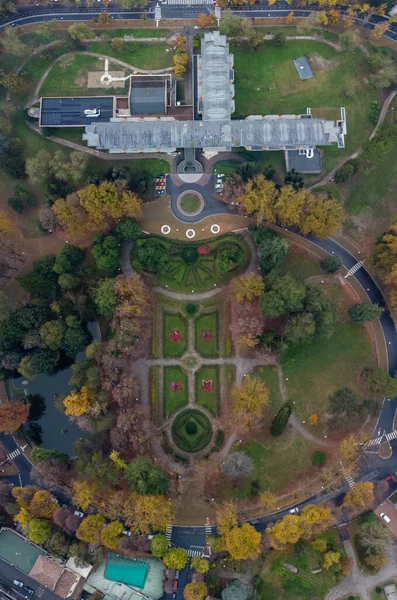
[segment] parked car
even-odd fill
[[[174,592],[172,595],[172,599],[175,600],[177,596],[178,595]]]
[[[260,521],[259,519],[255,519],[250,521],[251,525],[254,525],[259,523]]]
[[[384,513],[380,513],[381,520],[382,518],[386,523],[390,523],[391,521],[391,519]]]
[[[33,596],[35,594],[35,590],[34,590],[28,586],[24,586],[24,591],[26,591],[28,595]]]
[[[390,474],[386,476],[385,479],[386,482],[389,482],[393,480],[393,476],[394,475]]]
[[[14,581],[13,579],[13,584],[18,587],[23,587],[23,585],[24,585],[22,581],[15,579]]]
[[[175,574],[175,579],[178,580],[179,580],[180,575],[180,571],[178,569]]]
[[[131,531],[125,530],[121,533],[123,533],[123,535],[130,537],[132,535]]]
[[[299,513],[299,509],[296,507],[295,507],[289,510],[289,512],[290,514],[294,514]]]
[[[148,534],[147,537],[148,540],[152,540],[154,536],[152,534]]]
[[[178,587],[179,581],[176,579],[175,578],[173,585],[173,590],[176,591]]]
[[[80,518],[84,518],[84,513],[80,511],[76,510],[74,511],[74,515],[80,517]]]

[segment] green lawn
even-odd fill
[[[195,345],[196,349],[201,356],[215,358],[219,356],[218,339],[218,312],[210,312],[212,313],[207,313],[200,316],[195,320]]]
[[[311,107],[316,113],[326,118],[338,118],[339,108],[345,105],[349,122],[349,133],[346,137],[346,147],[343,151],[335,147],[326,147],[325,152],[325,169],[331,169],[343,156],[351,154],[367,137],[372,128],[369,119],[371,101],[378,98],[377,91],[363,83],[366,75],[364,67],[364,57],[360,50],[338,53],[331,47],[321,42],[306,40],[293,40],[285,47],[278,48],[271,42],[265,42],[264,47],[257,52],[252,52],[246,44],[232,45],[230,52],[234,53],[236,110],[234,117],[244,117],[251,114],[297,114],[306,113],[306,108]],[[315,71],[315,77],[302,82],[297,73],[293,71],[293,58],[304,55],[312,55],[316,53],[329,62],[325,72]],[[356,92],[353,96],[347,97],[344,91],[347,85],[355,86]]]
[[[134,267],[140,269],[136,258],[139,247],[144,246],[147,239],[158,239],[164,250],[169,256],[169,269],[159,277],[152,275],[153,285],[160,285],[176,291],[187,292],[201,292],[226,283],[233,277],[245,271],[250,259],[250,248],[243,238],[234,234],[225,234],[214,239],[200,242],[182,242],[175,240],[169,240],[159,236],[152,236],[138,241],[131,252],[131,262]],[[225,273],[219,271],[216,266],[216,259],[218,254],[222,249],[231,246],[239,247],[241,251],[242,262],[231,270]],[[211,250],[210,254],[204,255],[194,254],[201,245],[207,245]]]
[[[125,62],[136,67],[144,69],[160,69],[173,66],[173,54],[171,46],[166,43],[162,42],[147,43],[143,42],[130,42],[125,44],[125,49],[119,53],[113,50],[110,43],[104,42],[92,42],[87,45],[88,51],[115,58]]]
[[[180,203],[182,210],[188,213],[196,213],[199,209],[201,204],[201,200],[196,194],[192,193],[184,194],[180,201]]]
[[[269,404],[266,410],[267,414],[269,414],[269,421],[276,413],[282,405],[282,400],[280,391],[278,374],[276,366],[262,366],[255,369],[255,376],[266,384],[269,395]]]
[[[193,409],[189,409],[182,412],[174,421],[172,427],[172,435],[175,443],[183,450],[187,452],[196,452],[207,446],[211,439],[212,435],[212,428],[209,420],[201,411]]]
[[[309,542],[303,542],[298,551],[288,551],[271,553],[266,561],[256,593],[256,600],[305,600],[309,599],[316,600],[323,600],[328,590],[335,586],[339,582],[332,568],[328,570],[322,569],[320,573],[313,574],[312,571],[322,567],[323,556],[320,552],[313,550]],[[342,552],[344,556],[344,550],[336,531],[331,530],[322,536],[327,541],[327,550]],[[299,574],[294,574],[282,567],[283,562],[291,564],[299,569]]]
[[[167,418],[178,409],[188,403],[188,397],[187,376],[185,371],[179,366],[168,366],[164,368],[164,398],[165,414]],[[172,383],[175,382],[181,381],[182,389],[178,391],[172,391]]]
[[[360,393],[360,389],[357,382],[359,373],[364,366],[375,366],[375,361],[373,356],[370,342],[362,326],[352,323],[347,312],[347,308],[350,303],[342,294],[342,290],[339,284],[328,284],[323,285],[337,309],[337,314],[334,334],[328,341],[316,340],[309,344],[289,349],[282,357],[281,361],[289,399],[294,405],[294,410],[301,420],[307,420],[310,414],[315,413],[319,415],[319,425],[325,425],[329,395],[341,387],[347,386]]]
[[[195,375],[195,387],[196,403],[205,407],[215,416],[217,416],[219,409],[220,383],[219,374],[219,367],[214,365],[214,366],[203,365]],[[211,382],[215,390],[211,391],[205,392],[203,388],[205,382]]]
[[[110,95],[118,94],[122,95],[126,95],[128,88],[127,82],[122,88],[103,87],[93,88],[87,88],[88,78],[88,71],[94,71],[103,72],[104,68],[104,61],[93,57],[81,54],[70,57],[66,57],[54,65],[44,82],[40,92],[40,96],[48,97],[61,96],[87,96]],[[115,68],[119,71],[119,67],[111,64],[110,69]]]
[[[163,328],[163,357],[168,358],[181,357],[186,351],[188,343],[188,339],[187,322],[185,318],[178,314],[164,313]],[[175,342],[170,337],[173,332],[177,332],[179,331],[182,338]]]
[[[243,157],[246,162],[251,162],[256,172],[261,172],[265,167],[270,166],[276,170],[276,177],[281,181],[283,181],[285,174],[285,165],[284,152],[280,151],[248,151],[244,149],[235,148],[234,152]],[[239,161],[231,160],[224,160],[214,164],[211,171],[216,174],[224,174],[226,175],[234,173],[241,163]]]
[[[319,261],[313,260],[313,256],[296,246],[290,245],[288,257],[283,262],[280,268],[282,271],[289,272],[297,279],[303,282],[309,278],[323,273],[320,267]]]

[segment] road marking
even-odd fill
[[[198,546],[190,546],[189,550],[187,551],[188,555],[190,558],[195,557],[201,557],[202,553],[203,553],[204,547]]]
[[[364,448],[368,448],[374,446],[380,445],[381,444],[384,437],[386,441],[390,441],[396,439],[397,439],[397,431],[392,431],[394,432],[387,433],[387,435],[384,431],[383,434],[371,440],[370,440],[364,444]]]
[[[18,447],[17,449],[8,454],[7,457],[9,459],[13,459],[17,457],[17,456],[21,454],[21,453]]]
[[[353,275],[363,266],[364,262],[365,261],[358,261],[353,267],[349,269],[347,274],[344,277],[345,279]]]
[[[165,534],[169,547],[171,544],[172,530],[172,526],[168,525]]]

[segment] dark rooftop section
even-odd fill
[[[146,78],[140,77],[138,78],[132,78],[131,82],[130,101],[130,109],[131,115],[154,114],[166,114],[166,102],[165,98],[166,86],[166,79],[157,80],[153,78]]]
[[[305,56],[294,59],[294,63],[298,72],[300,79],[303,80],[313,77],[314,75],[308,60]]]
[[[307,158],[306,154],[299,154],[299,150],[291,150],[286,152],[286,162],[287,170],[295,169],[297,172],[304,173],[317,173],[321,172],[322,168],[322,159],[320,150],[318,148],[314,148],[314,154],[312,158]]]
[[[59,98],[42,98],[40,110],[40,125],[44,127],[71,126],[77,126],[86,125],[94,121],[99,122],[108,122],[113,116],[113,96],[102,97],[93,96],[91,97]],[[98,117],[86,116],[83,112],[88,109],[99,109],[100,113]]]

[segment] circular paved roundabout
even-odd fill
[[[212,436],[212,427],[210,422],[206,415],[201,411],[196,409],[186,409],[177,415],[172,425],[172,435],[174,443],[182,450],[186,452],[192,453],[200,451],[210,443]]]
[[[201,213],[203,209],[205,204],[204,200],[202,196],[199,192],[195,191],[188,190],[183,192],[178,196],[177,201],[177,207],[181,214],[189,217],[196,216]]]

